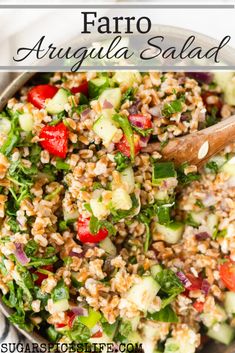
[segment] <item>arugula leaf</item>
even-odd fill
[[[134,101],[135,97],[136,89],[135,89],[132,87],[131,87],[127,89],[125,93],[124,93],[122,97],[121,104],[123,104],[126,100],[133,101]]]
[[[168,117],[169,117],[173,114],[179,112],[181,112],[183,108],[182,104],[183,100],[182,98],[178,99],[177,99],[169,103],[165,103],[163,107],[162,112],[163,116]]]
[[[218,111],[217,107],[213,107],[211,110],[211,111],[210,115],[207,115],[206,118],[206,127],[207,127],[211,126],[215,124],[220,120],[218,116],[217,117]]]
[[[185,223],[193,227],[198,228],[200,225],[200,223],[196,222],[193,218],[191,214],[190,213],[187,215],[187,219],[186,217]]]
[[[148,316],[151,320],[163,322],[167,322],[176,323],[179,321],[177,316],[175,312],[173,310],[170,305],[167,305],[159,311],[151,314],[149,312]]]
[[[119,124],[120,128],[121,127],[128,142],[130,147],[130,151],[131,159],[133,162],[135,155],[134,136],[132,128],[130,123],[127,117],[119,114],[115,114],[112,118],[115,122]]]
[[[32,267],[39,267],[51,264],[53,264],[58,260],[57,256],[52,256],[52,257],[45,259],[46,258],[41,258],[31,257],[31,261],[27,264],[27,266]]]
[[[3,145],[1,146],[0,151],[0,152],[6,156],[9,156],[15,146],[16,146],[20,139],[20,135],[19,122],[18,117],[19,119],[19,113],[17,112],[13,112],[9,110],[8,112],[10,113],[12,119],[10,121],[11,125],[11,129],[9,133],[8,134],[7,138]]]
[[[59,301],[63,299],[69,299],[69,290],[67,286],[65,284],[63,279],[61,279],[57,284],[55,288],[52,291],[51,297],[55,303],[56,302]]]
[[[20,232],[20,227],[15,217],[10,217],[7,223],[10,227],[10,230],[15,233]]]
[[[198,180],[200,180],[201,176],[199,173],[189,173],[186,175],[184,171],[188,164],[189,163],[185,162],[177,169],[177,174],[179,183],[183,185],[187,185],[193,181]]]
[[[117,152],[114,157],[114,160],[116,164],[116,170],[120,172],[121,172],[127,168],[129,166],[130,162],[129,158],[127,157],[123,154],[121,152]]]
[[[29,240],[25,246],[24,250],[27,256],[28,257],[30,258],[37,253],[39,247],[37,243],[36,244],[35,240],[31,239],[32,240]]]
[[[217,174],[219,170],[219,168],[218,164],[214,161],[211,161],[206,164],[206,168],[208,168],[212,173]]]
[[[79,342],[87,342],[90,337],[91,334],[89,328],[78,321],[78,317],[77,316],[73,322],[73,328],[66,332],[66,335],[72,340],[70,341]]]
[[[172,270],[168,269],[163,269],[163,270],[157,273],[156,278],[157,281],[161,287],[161,289],[162,297],[161,295],[162,300],[162,304],[161,306],[163,310],[168,304],[169,304],[173,301],[176,296],[185,290],[184,287],[176,275]]]
[[[96,234],[98,233],[100,229],[106,228],[108,232],[109,235],[114,235],[116,234],[116,230],[112,223],[106,220],[98,220],[93,214],[90,219],[89,225],[90,231],[92,234]]]
[[[58,331],[56,331],[54,327],[50,325],[46,330],[46,334],[49,341],[53,343],[57,342],[62,336]]]
[[[66,171],[70,169],[70,165],[62,160],[63,159],[57,158],[56,163],[56,168],[59,170],[66,170]]]
[[[153,128],[147,128],[145,129],[132,125],[132,129],[142,136],[145,137],[150,136],[148,135],[152,134],[153,130]]]

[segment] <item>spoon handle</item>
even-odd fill
[[[174,161],[175,165],[179,165],[185,162],[199,166],[203,164],[207,160],[211,157],[216,154],[220,151],[228,144],[234,141],[235,143],[235,117],[234,115],[212,126],[207,128],[182,137],[170,140],[166,146],[162,148],[159,143],[153,143],[142,149],[143,152],[151,153],[157,151],[161,153],[164,159],[168,159]]]

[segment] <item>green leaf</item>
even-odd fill
[[[133,161],[135,156],[135,152],[134,139],[133,131],[130,123],[127,117],[119,114],[115,114],[112,118],[121,128],[123,131],[126,138],[128,142],[130,147],[130,152],[132,162]]]
[[[123,104],[126,100],[133,101],[134,101],[135,97],[136,89],[135,89],[131,87],[127,89],[125,93],[124,93],[122,97],[121,104]]]
[[[114,157],[114,160],[116,164],[116,170],[120,172],[121,172],[127,168],[130,164],[130,162],[129,158],[124,155],[120,152],[117,152]]]
[[[61,159],[58,158],[56,161],[56,168],[59,170],[66,170],[66,171],[70,169],[70,165],[69,164],[65,162]]]
[[[20,140],[20,133],[19,122],[18,117],[19,119],[19,114],[18,112],[14,112],[9,110],[8,112],[11,116],[11,121],[10,119],[11,125],[11,129],[9,133],[8,134],[7,138],[2,146],[1,145],[0,152],[6,156],[9,156],[13,149],[18,143]]]
[[[52,292],[51,297],[55,303],[56,302],[59,301],[63,299],[69,299],[69,290],[67,286],[65,284],[63,279],[61,279],[57,284],[55,288],[54,288]]]
[[[95,235],[96,234],[100,231],[98,230],[105,229],[103,228],[107,229],[109,236],[114,235],[116,234],[116,230],[112,223],[106,220],[98,220],[93,214],[90,219],[89,225],[90,231],[91,233]]]
[[[46,258],[48,259],[43,258],[39,258],[31,257],[31,261],[26,265],[29,267],[39,267],[51,264],[53,264],[58,260],[57,256],[53,256],[50,258]]]
[[[130,321],[122,321],[119,327],[119,332],[122,336],[127,337],[128,337],[128,336],[132,331],[132,326]]]
[[[199,173],[189,173],[186,175],[184,171],[188,164],[189,163],[185,162],[177,169],[177,174],[179,183],[182,185],[187,185],[193,181],[198,180],[200,180],[201,176]]]
[[[77,316],[73,322],[73,326],[72,329],[66,332],[67,336],[72,340],[70,341],[79,342],[87,342],[90,337],[90,332],[89,328],[84,325],[78,321],[79,316],[78,318]]]
[[[211,161],[206,164],[206,168],[208,168],[212,173],[217,174],[219,170],[219,168],[218,164],[214,161]]]
[[[177,99],[169,103],[165,103],[163,107],[162,112],[163,116],[168,117],[175,113],[181,112],[183,108],[182,104],[183,100],[182,98],[178,99]]]
[[[159,284],[161,287],[161,291],[169,295],[177,295],[183,291],[184,291],[184,287],[176,275],[172,270],[168,269],[164,269],[158,273],[156,279]]]
[[[137,209],[135,208],[139,207],[139,202],[134,193],[130,195],[132,201],[132,205],[131,209],[127,210],[121,210],[111,209],[112,221],[115,223],[119,222],[122,219],[124,219],[133,215],[133,212]]]
[[[32,239],[30,240],[29,240],[25,246],[24,250],[27,256],[31,258],[31,256],[34,256],[37,252],[39,247],[37,243]]]
[[[164,308],[157,312],[150,314],[149,312],[148,316],[151,320],[163,322],[167,322],[176,323],[179,321],[177,316],[175,312],[173,310],[170,305],[168,305],[164,307]]]
[[[144,137],[146,137],[150,135],[151,133],[152,135],[153,129],[154,128],[147,128],[145,129],[132,125],[132,129],[138,133],[140,135]]]
[[[59,339],[60,338],[62,337],[60,333],[58,331],[57,332],[53,326],[49,326],[46,330],[46,334],[49,341],[53,343],[57,342]]]

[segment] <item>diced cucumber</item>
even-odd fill
[[[174,165],[172,162],[157,162],[153,164],[152,181],[153,185],[159,185],[166,179],[171,178],[173,177],[174,179],[177,175],[175,170]]]
[[[32,115],[28,113],[24,113],[24,114],[19,115],[19,122],[20,126],[23,131],[28,132],[32,131],[34,122],[33,117]]]
[[[53,115],[56,114],[57,114],[63,111],[65,106],[68,102],[69,93],[66,89],[62,88],[60,88],[52,99],[50,99],[46,105],[46,109],[48,113]]]
[[[179,222],[173,222],[168,225],[164,225],[157,223],[156,222],[155,229],[157,233],[159,233],[164,236],[164,241],[170,244],[176,244],[181,239],[184,229],[184,224],[183,224]]]
[[[132,201],[130,196],[129,195],[126,190],[120,187],[121,188],[118,188],[112,192],[112,207],[113,207],[118,210],[118,209],[123,210],[127,210],[131,209],[132,205]]]
[[[100,312],[98,312],[90,308],[89,307],[88,316],[79,316],[78,318],[79,322],[80,322],[86,326],[90,329],[94,327],[100,320],[102,316],[101,316]]]
[[[234,78],[232,81],[228,82],[228,83],[224,91],[224,99],[227,104],[231,105],[235,105],[235,83]]]
[[[217,230],[218,222],[218,216],[215,214],[209,214],[207,218],[207,226],[211,233],[212,236]]]
[[[145,276],[147,277],[142,277],[139,283],[133,285],[127,293],[126,298],[128,300],[136,305],[138,309],[144,312],[148,311],[148,309],[152,303],[158,292],[160,288],[160,285],[150,276]]]
[[[171,337],[166,340],[165,346],[164,353],[194,353],[196,349],[196,345],[191,343],[190,344],[189,338],[186,342],[186,340],[179,341],[174,338]]]
[[[125,84],[128,86],[132,86],[134,82],[138,83],[141,82],[141,76],[139,72],[137,71],[118,71],[114,74],[113,79],[113,80],[119,84]]]
[[[100,221],[100,219],[104,219],[107,216],[108,212],[107,207],[102,202],[97,199],[91,199],[90,202],[90,206],[93,213],[95,217],[97,217]]]
[[[105,101],[111,103],[114,109],[118,109],[120,105],[121,101],[121,92],[120,88],[111,88],[104,90],[100,96],[98,100],[100,102],[102,109],[104,109],[103,106]]]
[[[216,71],[218,72],[214,72],[214,80],[220,87],[223,91],[225,90],[229,82],[231,82],[232,79],[234,75],[234,72],[228,71]]]
[[[226,321],[227,317],[226,313],[224,309],[224,308],[217,304],[216,304],[214,308],[214,309],[209,312],[203,312],[200,316],[202,321],[205,326],[209,328],[218,323],[220,323]]]
[[[227,161],[222,167],[222,171],[225,173],[226,173],[230,176],[235,176],[235,157],[233,157]]]
[[[225,304],[224,302],[226,312],[229,314],[235,314],[235,292],[233,292],[229,291],[225,293]]]
[[[166,203],[169,198],[168,192],[167,188],[164,189],[160,190],[162,189],[160,189],[156,191],[154,197],[155,195],[155,199],[161,201],[166,201]]]
[[[197,212],[192,212],[190,213],[190,217],[193,222],[199,226],[205,222],[206,220],[206,212],[204,211],[201,211]]]
[[[161,336],[160,328],[159,323],[152,321],[149,320],[144,323],[142,331],[142,337],[143,335],[142,341],[144,352],[149,353],[154,353],[155,349],[156,349],[156,345],[159,340]]]
[[[105,89],[109,87],[109,81],[108,77],[103,76],[103,77],[96,78],[89,81],[88,83],[89,97],[92,99],[99,97],[99,96]]]
[[[7,118],[3,117],[0,116],[0,133],[7,134],[10,132],[11,128],[11,123]]]
[[[105,250],[106,253],[112,256],[116,256],[117,252],[117,250],[115,246],[109,237],[106,238],[99,243],[99,246],[104,250]]]
[[[219,342],[227,345],[231,343],[233,340],[235,336],[235,332],[233,328],[227,324],[225,323],[220,323],[222,324],[217,324],[210,328],[207,334],[210,338],[214,339]]]
[[[127,168],[121,172],[121,180],[124,185],[128,186],[128,193],[130,194],[134,191],[135,185],[134,175],[133,168],[131,167],[129,167]]]
[[[66,311],[69,309],[69,304],[68,299],[61,299],[61,300],[51,303],[50,308],[50,313],[53,314]]]
[[[110,142],[111,142],[115,134],[117,133],[118,129],[114,122],[109,117],[102,115],[96,120],[93,126],[93,131],[103,140],[103,144],[106,146],[108,146]]]
[[[159,265],[155,265],[151,267],[150,270],[152,277],[154,278],[156,277],[158,273],[162,272],[162,267]]]
[[[142,339],[139,333],[134,331],[132,331],[128,336],[127,338],[128,342],[134,344],[143,342],[142,341]]]

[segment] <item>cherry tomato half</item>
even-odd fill
[[[67,153],[68,145],[68,130],[66,126],[62,123],[58,123],[60,124],[53,126],[46,125],[48,126],[43,127],[39,135],[39,136],[41,140],[40,142],[41,146],[51,154],[57,156],[61,158],[65,158]]]
[[[81,217],[78,220],[78,239],[83,243],[98,243],[103,240],[108,236],[108,232],[106,228],[103,228],[99,230],[96,234],[92,234],[90,231],[89,225],[90,219],[88,218],[85,219]]]
[[[128,118],[131,124],[141,129],[147,129],[152,128],[152,124],[151,119],[149,116],[146,116],[138,114],[132,114],[134,115],[129,115],[129,117]]]
[[[88,81],[86,81],[82,82],[79,86],[75,86],[71,88],[71,92],[74,94],[79,93],[85,94],[83,95],[88,96]]]
[[[124,134],[122,138],[116,145],[117,149],[125,155],[125,156],[130,157],[130,146],[128,140],[127,140],[125,135]],[[141,148],[140,143],[140,136],[138,134],[134,134],[134,142],[135,154],[136,156],[139,152]]]
[[[29,90],[27,98],[29,102],[39,109],[40,109],[44,108],[46,99],[53,98],[56,93],[57,93],[58,89],[57,87],[47,84],[43,85],[39,85],[34,87]]]
[[[232,291],[235,291],[235,263],[228,259],[229,260],[220,265],[220,277],[226,288]]]

